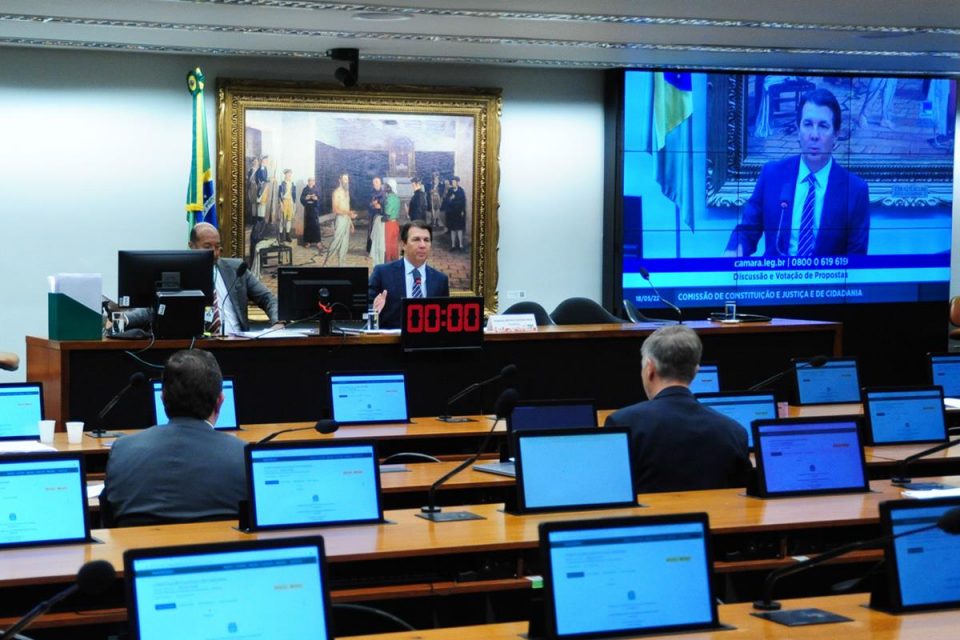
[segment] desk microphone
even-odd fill
[[[753,607],[758,610],[771,611],[779,610],[781,606],[779,602],[772,600],[773,587],[780,578],[803,571],[864,547],[880,545],[899,538],[936,529],[939,529],[950,535],[960,535],[960,507],[955,507],[945,512],[935,524],[925,526],[895,534],[883,536],[867,540],[850,543],[789,566],[778,569],[767,575],[763,587],[763,599],[754,602]]]
[[[111,411],[124,395],[134,388],[138,387],[144,383],[146,379],[145,375],[141,372],[135,372],[129,377],[127,385],[118,392],[102,409],[98,414],[95,420],[96,428],[89,431],[91,437],[101,438],[105,436],[107,432],[102,426],[104,417]]]
[[[303,431],[314,430],[322,434],[331,434],[335,432],[339,429],[339,423],[332,419],[322,419],[317,421],[315,425],[308,427],[289,428],[277,431],[270,434],[258,441],[257,444],[261,444],[269,442],[278,436],[286,433]]]
[[[957,440],[947,441],[930,448],[911,455],[898,462],[897,474],[890,479],[892,484],[908,489],[918,489],[920,490],[949,488],[939,483],[911,483],[911,479],[907,475],[907,468],[910,463],[927,456],[960,444],[960,439]]]
[[[793,371],[808,368],[819,368],[824,366],[830,359],[823,355],[818,355],[805,362],[798,364],[792,364],[786,369],[748,388],[747,391],[756,391],[767,387]]]
[[[451,407],[454,402],[487,385],[500,380],[506,380],[509,384],[516,375],[517,367],[513,364],[508,364],[502,368],[499,374],[480,382],[474,383],[450,397],[446,402],[446,407],[444,415],[439,416],[438,420],[449,423],[459,423],[472,421],[471,419],[463,417],[454,417],[450,415]]]
[[[518,401],[519,395],[515,389],[509,388],[499,394],[496,403],[496,418],[492,426],[481,443],[476,453],[432,484],[428,492],[428,505],[421,508],[421,512],[416,516],[434,522],[443,522],[460,520],[481,519],[481,517],[465,511],[451,512],[442,512],[441,508],[437,506],[435,496],[436,490],[448,480],[474,463],[482,454],[486,448],[499,421],[510,415]]]
[[[19,632],[27,628],[34,620],[48,611],[58,603],[77,592],[91,596],[99,595],[107,591],[114,583],[116,576],[114,568],[107,560],[95,560],[85,564],[79,569],[75,583],[35,606],[15,624],[0,635],[0,640],[13,640]]]
[[[658,298],[661,302],[675,311],[678,317],[677,322],[678,324],[682,324],[682,314],[681,310],[678,306],[664,298],[659,292],[658,290],[651,280],[649,271],[644,266],[639,266],[638,271],[641,276],[651,287]]]

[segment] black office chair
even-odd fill
[[[555,324],[546,309],[538,303],[531,301],[524,301],[513,304],[502,313],[505,314],[533,314],[535,318],[537,326],[549,326]]]
[[[623,307],[629,322],[634,323],[676,324],[677,320],[672,319],[652,318],[647,316],[638,310],[631,300],[627,299],[623,299]]]
[[[565,299],[559,304],[550,315],[553,321],[558,325],[615,323],[625,323],[622,319],[615,316],[591,299],[579,297]]]

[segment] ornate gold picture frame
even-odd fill
[[[430,264],[448,274],[452,294],[481,295],[489,312],[496,311],[500,118],[502,103],[499,89],[463,89],[405,86],[372,86],[347,90],[329,85],[223,79],[218,82],[217,175],[221,235],[226,255],[244,258],[268,287],[276,290],[276,265],[285,264],[308,266],[368,266],[396,256],[399,249],[387,239],[385,252],[368,239],[374,223],[379,192],[390,191],[400,200],[399,222],[423,216],[435,226]],[[342,238],[334,237],[333,193],[346,175],[353,221],[346,249]]]

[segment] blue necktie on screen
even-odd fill
[[[805,180],[808,184],[808,191],[804,201],[800,223],[797,255],[800,256],[812,255],[814,248],[814,213],[817,183],[815,175],[811,173]]]
[[[424,297],[421,285],[421,275],[418,269],[415,268],[412,272],[413,284],[411,298],[420,298]]]

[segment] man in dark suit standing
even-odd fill
[[[605,426],[628,427],[631,433],[634,474],[638,492],[680,491],[745,486],[750,466],[746,432],[737,422],[699,403],[690,391],[689,386],[698,369],[702,351],[701,341],[693,330],[682,324],[659,328],[643,342],[641,350],[642,384],[649,400],[624,408],[607,417]]]
[[[866,183],[833,160],[832,154],[841,123],[841,108],[834,95],[827,89],[816,89],[803,96],[798,106],[797,121],[801,155],[764,164],[752,195],[744,205],[740,222],[731,235],[725,253],[729,256],[748,256],[754,253],[761,237],[765,239],[764,254],[768,256],[805,256],[867,254],[869,233],[869,191]]]
[[[162,400],[170,422],[116,440],[109,456],[104,487],[100,499],[107,524],[126,525],[237,518],[239,501],[245,499],[244,442],[234,436],[213,430],[223,401],[221,372],[216,360],[210,352],[194,349],[175,352],[167,361],[162,376]]]
[[[379,323],[381,328],[399,328],[401,324],[401,299],[405,297],[441,297],[449,295],[449,281],[446,275],[426,264],[432,245],[432,227],[424,221],[414,220],[403,225],[400,230],[400,238],[403,250],[403,257],[398,260],[376,266],[369,280],[368,293],[374,309],[379,313],[380,319]]]

